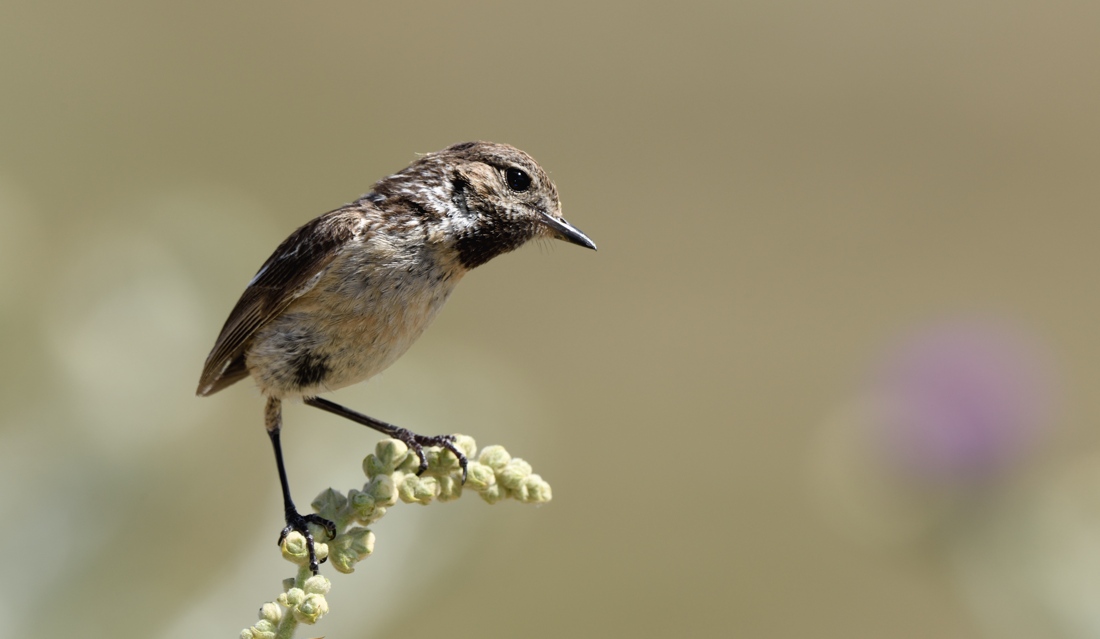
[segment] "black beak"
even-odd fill
[[[557,237],[568,242],[594,250],[597,249],[596,245],[582,232],[563,219],[555,217],[545,213],[541,213],[541,221],[554,232]]]

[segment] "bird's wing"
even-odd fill
[[[361,212],[356,205],[349,205],[319,216],[298,229],[285,240],[258,271],[231,312],[204,366],[197,391],[200,396],[210,395],[247,376],[244,358],[249,341],[256,331],[280,314],[292,302],[313,288],[324,270],[343,246],[364,228]]]

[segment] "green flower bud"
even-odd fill
[[[311,504],[314,510],[323,517],[330,520],[335,521],[339,519],[339,513],[347,506],[348,500],[343,494],[331,488],[328,488],[317,496]]]
[[[424,448],[425,458],[428,464],[428,468],[426,472],[438,472],[441,467],[440,455],[441,449],[432,447],[434,448]]]
[[[300,604],[293,609],[294,617],[300,622],[308,624],[314,624],[329,611],[328,603],[324,596],[320,594],[308,594]]]
[[[454,445],[469,459],[474,459],[477,453],[477,449],[476,442],[473,437],[467,435],[455,434]]]
[[[398,497],[397,487],[395,483],[399,478],[387,474],[375,476],[364,488],[364,492],[369,495],[374,499],[376,506],[388,507],[396,504]]]
[[[368,478],[372,479],[377,476],[392,474],[395,469],[403,465],[411,454],[407,445],[400,441],[393,439],[383,439],[376,446],[375,453],[366,457],[363,463],[363,469]]]
[[[440,489],[438,498],[442,502],[455,500],[461,497],[463,487],[460,481],[450,475],[445,475],[438,478]]]
[[[287,608],[293,608],[302,602],[305,597],[305,592],[299,588],[289,588],[286,592],[280,594],[277,599],[277,602]]]
[[[521,500],[525,503],[533,503],[540,504],[549,502],[552,497],[550,484],[546,482],[537,474],[532,474],[525,479],[523,483],[525,490],[526,497]]]
[[[460,472],[461,468],[458,458],[454,453],[446,449],[431,449],[431,453],[428,458],[429,460],[429,472],[439,476],[445,476],[451,474],[456,474]]]
[[[518,491],[524,480],[532,474],[532,468],[528,462],[518,458],[512,460],[503,468],[498,471],[498,481],[505,487],[511,491]]]
[[[261,620],[266,621],[272,624],[278,624],[282,618],[282,608],[274,602],[267,602],[261,608],[259,614]]]
[[[300,566],[308,565],[309,561],[309,557],[308,548],[305,537],[297,531],[292,531],[284,540],[282,546],[282,553],[284,558]],[[319,562],[328,556],[328,548],[326,544],[315,540],[315,551],[317,559]]]
[[[294,531],[287,535],[282,544],[282,555],[288,560],[299,565],[305,565],[308,561],[308,549],[305,537],[301,533]]]
[[[432,477],[421,477],[415,492],[415,501],[423,505],[429,504],[441,491],[438,478]]]
[[[256,627],[252,627],[241,631],[240,635],[240,639],[275,639],[275,633],[274,629],[270,630],[260,629]]]
[[[361,511],[373,509],[375,505],[375,499],[371,494],[354,489],[350,489],[348,495],[348,501],[349,507],[352,511],[357,513]]]
[[[419,468],[419,456],[413,452],[410,452],[400,464],[395,468],[395,472],[416,473]],[[430,449],[424,451],[427,460],[427,454]]]
[[[395,439],[383,439],[376,444],[375,454],[379,461],[388,468],[395,469],[403,462],[410,452],[408,447],[405,443]]]
[[[481,452],[478,458],[479,462],[491,468],[495,471],[499,471],[505,467],[511,460],[510,454],[505,450],[503,446],[496,445],[487,447]]]
[[[404,474],[397,486],[397,490],[400,500],[406,503],[410,503],[415,501],[415,489],[419,482],[419,477],[411,474]]]
[[[375,455],[369,454],[364,459],[362,465],[362,469],[364,473],[369,479],[388,474],[389,470],[379,461]]]
[[[433,477],[418,477],[414,474],[409,474],[404,476],[403,480],[400,485],[398,491],[401,500],[407,503],[419,503],[423,505],[429,504],[434,497],[438,494],[440,489],[438,480]]]
[[[349,507],[356,520],[362,523],[371,523],[377,519],[376,514],[377,509],[374,497],[367,493],[354,490],[349,491]]]
[[[494,504],[507,497],[507,490],[500,483],[496,483],[489,486],[484,490],[479,493],[483,500],[490,504]]]
[[[317,574],[312,576],[305,581],[302,587],[303,591],[308,594],[317,594],[324,595],[328,593],[331,588],[331,583],[329,579],[322,575]]]
[[[262,635],[276,632],[278,626],[267,620],[260,620],[252,629]]]
[[[466,483],[466,487],[478,492],[482,491],[496,483],[496,477],[493,469],[489,466],[476,461],[470,461],[468,465],[468,475]]]
[[[343,573],[350,573],[354,571],[355,564],[368,556],[374,551],[375,537],[371,531],[365,528],[353,527],[333,540],[330,544],[330,562],[335,569]],[[305,588],[309,590],[308,586],[310,582],[307,580]]]

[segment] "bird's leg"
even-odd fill
[[[265,409],[265,423],[275,454],[283,496],[286,526],[280,534],[277,544],[281,545],[290,532],[297,531],[305,537],[309,556],[309,567],[313,574],[317,574],[319,566],[316,556],[314,538],[308,527],[310,523],[323,527],[331,540],[337,535],[334,523],[315,514],[300,515],[292,501],[280,443],[281,417],[281,400],[269,397]]]
[[[423,436],[403,428],[378,420],[319,397],[305,397],[303,403],[343,417],[376,430],[394,439],[401,441],[417,454],[419,461],[418,475],[423,473],[427,468],[428,464],[422,447],[440,446],[448,450],[456,456],[462,469],[462,482],[466,482],[468,461],[466,457],[454,444],[454,435]]]

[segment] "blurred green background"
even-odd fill
[[[400,505],[376,526],[377,551],[351,576],[332,573],[331,615],[298,636],[603,637],[1096,637],[1100,630],[1100,340],[1095,276],[1100,265],[1100,4],[1085,2],[927,2],[501,3],[9,2],[0,23],[0,507],[6,524],[0,607],[6,637],[236,637],[291,572],[273,543],[282,524],[276,473],[261,418],[262,400],[248,381],[206,400],[193,395],[203,360],[240,291],[280,240],[307,219],[355,198],[421,153],[473,138],[511,143],[533,154],[557,181],[566,217],[593,238],[601,250],[530,246],[471,273],[426,336],[382,377],[334,396],[351,407],[422,432],[462,432],[526,458],[554,487],[554,502],[540,509],[470,499],[426,508]],[[863,408],[878,369],[910,336],[974,313],[1015,327],[1018,342],[1041,354],[1054,390],[1048,409],[1022,415],[1008,390],[1006,415],[980,443],[998,450],[1002,422],[1031,434],[1008,459],[973,472],[935,466],[912,473],[874,442],[887,418]],[[353,488],[377,436],[321,412],[290,405],[283,434],[292,484],[300,505],[327,486]],[[1026,357],[992,369],[1033,370]]]

